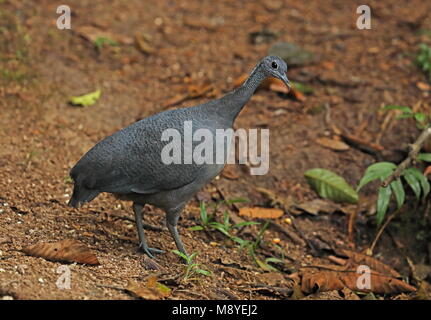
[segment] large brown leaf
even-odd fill
[[[75,262],[84,264],[95,265],[99,265],[100,263],[95,255],[86,245],[79,241],[72,239],[67,239],[58,242],[52,243],[46,243],[40,242],[22,249],[22,251],[30,255],[44,258],[48,260],[56,261]]]
[[[398,272],[389,266],[374,258],[370,256],[360,253],[344,249],[339,249],[340,252],[348,257],[347,264],[347,268],[356,266],[360,265],[364,265],[368,266],[371,270],[380,274],[387,275],[395,278],[399,278],[402,276]]]
[[[410,285],[396,278],[373,272],[370,273],[370,288],[366,288],[358,287],[358,278],[362,275],[354,270],[343,271],[335,270],[328,270],[310,271],[308,270],[302,273],[301,290],[305,293],[311,293],[317,291],[323,291],[340,290],[347,288],[353,291],[370,292],[378,294],[395,294],[405,292],[414,292],[417,290]]]

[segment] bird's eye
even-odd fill
[[[278,68],[278,64],[274,61],[273,61],[271,66],[273,67],[271,68],[277,69]]]

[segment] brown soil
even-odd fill
[[[123,217],[133,217],[130,203],[119,201],[108,195],[102,195],[78,210],[65,206],[73,190],[68,178],[69,170],[82,155],[100,139],[137,120],[160,111],[170,98],[181,92],[187,84],[212,83],[216,97],[232,89],[234,80],[249,71],[275,41],[293,42],[317,54],[317,62],[288,70],[289,79],[312,86],[315,91],[302,102],[270,91],[259,90],[237,119],[236,128],[270,128],[270,172],[265,176],[251,176],[243,166],[232,166],[237,179],[219,178],[210,183],[198,196],[210,205],[222,196],[227,199],[246,198],[251,201],[246,206],[268,206],[268,200],[257,189],[266,188],[287,202],[302,202],[318,197],[307,185],[303,175],[307,169],[318,167],[333,170],[355,186],[366,168],[375,158],[352,147],[344,152],[335,152],[316,143],[316,138],[331,135],[332,126],[375,143],[387,114],[377,111],[383,104],[414,105],[421,101],[421,108],[428,108],[427,92],[419,90],[415,83],[426,79],[411,62],[419,43],[431,40],[427,36],[418,34],[420,29],[431,29],[431,8],[431,2],[415,0],[401,6],[393,1],[372,1],[372,30],[356,29],[356,9],[361,1],[254,1],[160,1],[122,0],[72,2],[72,30],[57,30],[56,25],[58,1],[9,1],[1,4],[0,83],[0,294],[18,299],[134,299],[130,294],[108,286],[124,287],[129,279],[139,281],[156,272],[145,268],[144,256],[137,251],[137,237],[134,223]],[[197,280],[183,281],[183,264],[173,252],[175,245],[167,231],[145,231],[151,246],[164,249],[166,253],[156,257],[162,269],[159,279],[173,289],[171,298],[194,299],[283,299],[289,297],[269,290],[256,290],[256,283],[287,288],[287,276],[303,265],[329,264],[326,254],[313,254],[307,246],[297,244],[274,228],[269,228],[263,239],[269,243],[256,251],[260,260],[277,255],[271,240],[278,237],[286,259],[281,273],[267,272],[258,267],[247,253],[216,232],[191,231],[186,228],[199,224],[199,202],[196,197],[187,207],[179,223],[181,236],[189,251],[199,253],[195,259],[213,273],[212,277],[199,276]],[[318,238],[333,247],[354,248],[358,251],[369,246],[375,231],[374,216],[369,216],[368,203],[374,203],[373,188],[362,199],[354,243],[348,240],[346,228],[348,215],[343,213],[298,216],[295,220],[307,239]],[[101,264],[95,267],[71,263],[72,289],[62,291],[56,287],[58,262],[28,256],[19,251],[22,247],[42,241],[51,242],[70,238],[80,240],[95,252]],[[382,253],[381,259],[405,275],[410,275],[404,252],[412,250],[415,262],[427,262],[427,254],[407,233],[390,233],[383,236],[374,253]],[[412,142],[417,134],[413,121],[392,122],[381,136],[380,144],[388,150],[400,149],[402,144]],[[105,46],[99,50],[78,32],[80,27],[92,25],[118,36],[119,46]],[[83,108],[70,106],[67,99],[98,89],[102,90],[101,99],[93,106]],[[126,39],[143,32],[151,36],[152,53],[144,54]],[[251,43],[249,33],[270,29],[279,35],[277,40],[257,44]],[[163,226],[165,216],[158,208],[146,207],[146,223]],[[211,94],[187,101],[175,107],[189,106],[212,99]],[[240,236],[252,240],[258,235],[258,227],[248,227]],[[284,217],[274,220],[295,233]],[[236,217],[235,208],[226,208]]]

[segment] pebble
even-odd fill
[[[40,278],[38,279],[39,283],[43,283],[42,284],[44,283],[44,279],[42,278]]]

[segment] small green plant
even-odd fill
[[[314,92],[313,88],[305,84],[304,84],[297,82],[292,82],[294,88],[295,88],[299,91],[303,93],[308,95],[313,93]]]
[[[241,251],[245,249],[249,255],[258,266],[267,271],[279,271],[275,268],[268,264],[271,263],[285,263],[282,259],[271,257],[267,258],[263,261],[258,258],[256,254],[256,249],[261,243],[264,233],[268,227],[269,222],[266,222],[264,226],[260,230],[258,235],[254,241],[246,240],[234,235],[233,234],[234,229],[239,229],[246,226],[255,225],[259,225],[259,222],[250,221],[246,221],[236,224],[231,225],[229,215],[227,211],[224,211],[222,223],[215,221],[215,214],[218,207],[221,203],[229,204],[246,201],[243,199],[235,199],[233,200],[229,200],[218,202],[215,206],[213,213],[209,214],[204,202],[201,202],[200,207],[201,224],[194,226],[188,229],[196,231],[203,230],[207,231],[214,230],[218,231],[239,245],[239,250]],[[185,260],[189,263],[185,256],[181,255]],[[279,247],[282,253],[283,250]],[[180,251],[175,253],[180,254]],[[282,256],[284,258],[283,253]]]
[[[232,225],[230,222],[229,212],[224,211],[222,223],[215,221],[215,217],[216,213],[218,207],[222,202],[217,203],[212,214],[208,214],[206,206],[204,202],[200,202],[200,210],[201,224],[194,226],[188,229],[195,231],[205,230],[208,231],[212,229],[216,230],[228,237],[231,237],[231,233],[232,229],[238,229],[248,225],[253,225],[260,224],[257,222],[247,221],[240,223]],[[237,202],[244,202],[244,199],[238,199],[234,200],[229,200],[223,202],[229,204]]]
[[[94,44],[97,50],[100,51],[103,47],[106,44],[110,46],[118,46],[118,44],[115,40],[105,37],[98,37],[94,42]]]
[[[397,119],[401,119],[414,118],[416,122],[416,125],[418,129],[424,129],[429,123],[429,117],[425,114],[422,112],[413,112],[413,110],[409,107],[405,106],[393,105],[388,105],[384,107],[381,109],[385,111],[392,110],[398,110],[402,112],[398,117],[397,115]]]
[[[258,235],[254,241],[247,240],[234,236],[230,238],[239,244],[239,251],[246,249],[248,254],[258,266],[264,270],[269,271],[279,271],[268,263],[284,263],[283,259],[280,259],[273,257],[266,258],[264,261],[261,260],[257,257],[256,250],[262,242],[263,236],[268,227],[269,223],[268,220],[263,226],[259,232]]]
[[[191,280],[193,276],[196,276],[200,274],[206,276],[211,276],[211,272],[202,268],[203,265],[199,263],[194,263],[193,261],[197,254],[196,252],[188,256],[181,252],[177,250],[172,250],[173,253],[177,254],[177,255],[185,260],[187,264],[185,271],[184,278],[185,281]]]
[[[379,189],[377,201],[377,217],[376,215],[377,224],[380,225],[385,216],[393,193],[399,210],[405,202],[405,195],[404,184],[407,184],[413,191],[417,199],[424,198],[427,196],[430,191],[430,185],[426,177],[417,168],[411,167],[403,172],[401,176],[403,179],[399,178],[394,181],[387,187],[380,186]],[[368,167],[359,183],[357,190],[358,192],[364,186],[372,181],[378,179],[382,182],[391,175],[397,166],[393,163],[389,162],[378,162]],[[431,154],[422,154],[418,159],[427,159],[431,160]]]
[[[427,76],[429,81],[431,81],[431,47],[423,43],[419,45],[419,52],[417,56],[415,61],[417,65]]]

